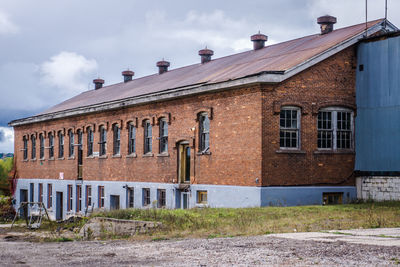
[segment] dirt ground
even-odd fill
[[[339,239],[332,242],[285,238],[268,235],[261,236],[226,238],[169,240],[157,241],[85,241],[40,243],[36,242],[19,241],[3,235],[0,239],[0,266],[71,266],[163,266],[279,266],[395,266],[400,264],[400,246],[383,246],[359,244],[344,242]]]

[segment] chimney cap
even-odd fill
[[[214,51],[210,49],[208,49],[207,47],[204,49],[199,50],[198,54],[201,56],[203,55],[208,56],[206,55],[212,56],[214,53]]]
[[[122,75],[125,76],[134,76],[134,72],[130,70],[124,70],[126,71],[122,71]]]
[[[325,15],[317,18],[317,23],[320,24],[335,24],[337,22],[337,18],[329,15]]]
[[[105,81],[103,79],[99,78],[96,79],[95,80],[94,78],[93,83],[97,84],[96,83],[100,84],[104,84]]]
[[[268,40],[268,36],[265,35],[260,33],[260,32],[251,36],[251,41],[266,41]]]
[[[157,67],[169,67],[170,66],[170,62],[163,60],[157,62]]]

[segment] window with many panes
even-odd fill
[[[151,205],[150,204],[150,189],[148,188],[144,188],[142,189],[143,201],[143,206]]]
[[[135,142],[136,138],[136,129],[133,123],[129,123],[128,128],[128,154],[132,154],[136,152],[136,146]]]
[[[166,206],[166,190],[164,189],[157,189],[157,206],[158,208],[162,208]]]
[[[73,206],[73,190],[72,185],[67,185],[67,211],[71,211]]]
[[[44,135],[42,133],[40,134],[39,134],[40,150],[39,152],[40,156],[39,154],[40,159],[44,159],[44,155],[45,145]]]
[[[168,124],[165,118],[161,118],[159,122],[159,131],[160,135],[159,140],[159,153],[167,153],[168,151]]]
[[[105,200],[105,195],[104,186],[98,186],[98,204],[99,208],[104,208]]]
[[[134,206],[134,188],[130,187],[128,187],[127,190],[128,196],[127,201],[128,199],[127,203],[128,201],[127,206],[129,208],[133,208]]]
[[[120,153],[120,138],[121,130],[118,124],[114,124],[113,127],[113,155],[119,155]]]
[[[152,126],[149,120],[146,120],[144,123],[144,154],[153,152],[152,151]]]
[[[93,129],[90,127],[88,127],[87,130],[87,156],[93,156],[93,146],[94,138]]]
[[[201,113],[199,116],[199,148],[200,152],[204,153],[208,151],[209,149],[209,137],[210,125],[210,121],[207,113]]]
[[[99,149],[99,155],[101,156],[106,155],[106,150],[107,138],[107,134],[106,130],[104,126],[100,126],[99,132],[100,136]]]
[[[197,203],[200,204],[207,204],[208,200],[207,199],[207,191],[197,191]]]
[[[317,124],[318,132],[318,149],[335,150],[349,149],[353,149],[353,112],[347,109],[331,107],[329,108],[321,109],[318,114],[318,120]]]
[[[28,159],[28,140],[26,136],[23,136],[23,159],[26,160]]]
[[[76,185],[76,212],[80,212],[82,209],[82,186],[80,185]]]
[[[48,134],[49,144],[49,148],[48,146],[49,152],[49,156],[50,160],[52,158],[54,158],[54,137],[52,133],[50,133]]]
[[[59,130],[58,135],[58,142],[59,140],[58,144],[59,146],[58,153],[58,158],[63,158],[64,154],[64,135],[61,130],[60,132]]]
[[[31,159],[36,159],[36,137],[35,135],[31,135]]]
[[[296,149],[300,148],[300,108],[294,107],[283,107],[280,112],[280,148],[287,149]]]
[[[44,184],[40,183],[38,185],[38,202],[43,202],[43,185]]]
[[[86,188],[86,207],[92,206],[92,187],[89,185],[87,185]]]
[[[47,207],[48,209],[52,208],[52,201],[53,197],[51,196],[53,196],[52,192],[53,194],[52,189],[52,184],[48,184],[47,189],[48,196],[47,199]]]
[[[69,145],[69,157],[73,157],[74,155],[74,134],[72,130],[71,129],[68,131]]]

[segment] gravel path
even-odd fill
[[[394,266],[400,263],[400,247],[394,246],[381,246],[349,243],[340,241],[330,242],[325,242],[309,240],[297,240],[266,235],[262,236],[227,238],[170,240],[153,242],[145,241],[106,241],[50,243],[36,243],[17,241],[0,241],[0,265],[5,266],[25,265],[34,266],[123,266],[231,266],[310,266]]]

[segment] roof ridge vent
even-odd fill
[[[128,69],[124,71],[123,70],[122,74],[124,78],[124,82],[126,83],[127,82],[132,81],[132,77],[134,76],[134,72]]]
[[[162,60],[157,62],[157,64],[156,64],[159,69],[159,74],[163,74],[163,73],[168,71],[168,67],[170,66],[170,62],[164,60],[164,57]]]
[[[201,57],[201,63],[203,64],[208,62],[211,61],[211,58],[214,53],[214,51],[210,49],[206,48],[208,47],[206,45],[205,49],[198,50],[200,51],[198,53]]]
[[[325,15],[317,18],[317,23],[320,24],[321,34],[321,35],[329,33],[333,31],[333,23],[334,25],[337,21],[337,18],[329,15]]]
[[[102,88],[103,85],[105,81],[103,79],[99,78],[95,79],[94,78],[93,82],[95,85],[95,90]]]
[[[268,36],[260,33],[260,30],[258,33],[251,36],[251,41],[253,42],[253,46],[254,50],[256,50],[261,49],[265,47],[265,43],[268,39]]]

